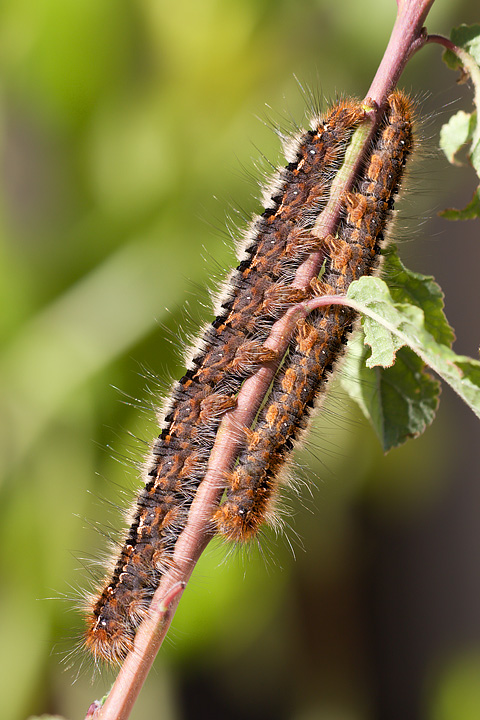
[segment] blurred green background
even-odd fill
[[[0,87],[1,239],[0,272],[1,394],[0,417],[0,716],[5,720],[24,720],[29,714],[57,713],[73,720],[83,718],[91,701],[105,693],[113,677],[107,672],[92,682],[93,667],[76,650],[83,627],[77,608],[120,518],[139,482],[137,466],[156,430],[151,408],[182,369],[181,355],[190,333],[210,317],[207,289],[235,263],[227,230],[259,208],[257,185],[267,162],[282,163],[279,142],[270,126],[304,122],[305,102],[297,80],[324,101],[345,93],[364,96],[386,45],[395,14],[395,0],[177,0],[4,0],[0,5]],[[177,720],[229,718],[316,720],[472,720],[480,718],[480,429],[473,415],[445,389],[438,418],[422,438],[384,458],[370,429],[340,393],[333,397],[298,460],[297,474],[307,482],[288,503],[286,538],[264,537],[261,547],[238,551],[213,543],[196,569],[172,628],[132,717]],[[413,269],[435,274],[446,293],[447,315],[457,331],[456,351],[476,355],[479,341],[478,222],[453,226],[435,216],[443,206],[467,204],[475,184],[470,170],[448,168],[436,150],[439,126],[458,108],[470,109],[468,90],[441,64],[439,47],[427,47],[411,61],[400,84],[420,98],[424,160],[414,168],[396,229],[404,262]],[[477,0],[437,0],[428,21],[430,31],[448,34],[452,25],[479,21]]]

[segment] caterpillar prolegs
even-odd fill
[[[234,406],[242,383],[263,364],[279,358],[263,345],[276,319],[313,292],[344,293],[351,281],[376,269],[384,232],[407,156],[412,147],[411,104],[402,94],[391,95],[382,126],[376,135],[361,176],[345,199],[345,212],[335,237],[317,238],[311,230],[328,203],[332,183],[342,165],[351,137],[366,115],[359,101],[343,101],[312,123],[311,129],[294,137],[286,148],[287,167],[280,170],[264,195],[266,210],[254,219],[244,239],[241,261],[218,297],[215,320],[204,331],[181,380],[174,385],[163,416],[162,429],[145,464],[144,485],[131,512],[131,523],[123,545],[98,593],[88,600],[85,646],[98,658],[120,662],[132,648],[136,630],[145,615],[162,576],[172,565],[172,557],[178,537],[185,526],[193,499],[203,478],[221,419]],[[250,539],[264,521],[276,490],[278,472],[295,440],[345,343],[354,318],[350,311],[338,309],[314,312],[297,333],[254,428],[245,428],[245,444],[228,478],[226,498],[214,517],[215,528],[227,537],[240,540]],[[312,252],[323,251],[326,265],[321,284],[299,288],[291,285],[295,272]]]

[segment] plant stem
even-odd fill
[[[376,103],[380,107],[384,104],[388,96],[397,84],[404,67],[412,55],[423,46],[426,40],[426,34],[423,30],[423,24],[434,0],[397,0],[398,8],[397,16],[391,36],[382,60],[367,94],[368,98]]]
[[[225,415],[219,427],[205,476],[200,485],[190,510],[187,523],[176,544],[172,570],[165,574],[153,598],[148,617],[141,625],[136,635],[134,648],[124,663],[105,704],[94,713],[95,720],[127,720],[137,696],[166,634],[184,588],[201,554],[213,536],[210,519],[220,500],[223,491],[225,475],[232,466],[242,444],[239,428],[251,424],[290,343],[298,318],[310,312],[313,307],[311,303],[294,307],[274,324],[265,345],[276,352],[279,360],[266,364],[244,383],[238,396],[236,408]],[[314,232],[320,238],[334,233],[339,220],[343,198],[352,185],[382,114],[381,110],[395,86],[410,56],[424,44],[426,36],[422,29],[423,23],[434,0],[398,0],[397,18],[384,56],[367,95],[365,103],[367,107],[365,123],[357,131],[358,135],[333,187],[329,203],[316,222]],[[322,253],[313,253],[298,270],[292,285],[303,289],[318,275],[323,261]],[[325,304],[325,300],[314,299]]]

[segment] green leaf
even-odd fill
[[[433,420],[438,403],[440,388],[439,383],[424,371],[424,362],[407,348],[400,348],[403,342],[392,338],[390,333],[383,328],[374,329],[375,323],[369,319],[367,325],[372,337],[375,332],[378,345],[374,356],[365,345],[365,334],[363,330],[350,343],[345,365],[340,381],[342,385],[373,425],[385,452],[422,433]],[[451,346],[455,335],[444,315],[444,295],[434,278],[408,270],[399,258],[396,246],[392,243],[383,251],[384,259],[383,271],[388,284],[374,282],[373,286],[379,290],[378,299],[385,303],[409,309],[411,316],[422,324],[438,343]],[[375,356],[390,367],[372,366],[372,360]],[[397,309],[393,308],[388,317],[395,322]],[[366,363],[368,355],[370,368]]]
[[[399,257],[396,245],[392,243],[383,251],[384,260],[383,271],[392,298],[395,303],[407,303],[421,308],[424,313],[425,328],[431,333],[438,342],[451,346],[455,338],[453,330],[447,320],[443,311],[444,307],[444,295],[438,284],[433,277],[414,272],[406,268]]]
[[[447,208],[439,214],[446,219],[455,221],[458,220],[468,220],[480,217],[480,185],[476,190],[469,204],[462,210],[451,208]]]
[[[367,359],[367,366],[380,365],[386,367],[390,367],[395,349],[405,345],[415,352],[420,358],[459,394],[479,418],[480,416],[480,361],[457,355],[446,345],[437,341],[433,335],[427,330],[423,310],[411,304],[395,304],[386,283],[378,278],[364,277],[350,285],[347,297],[352,301],[351,306],[366,316],[363,321],[365,341],[371,348],[371,354]]]
[[[455,45],[464,49],[476,60],[477,64],[480,64],[480,24],[468,25],[463,24],[458,27],[452,29],[450,38]],[[447,65],[452,69],[457,69],[463,65],[455,54],[448,50],[444,54],[443,58]]]
[[[409,271],[401,262],[394,245],[384,251],[385,260],[384,269],[389,285],[379,278],[365,277],[351,284],[348,294],[352,306],[363,314],[362,329],[350,343],[344,368],[340,381],[343,387],[358,404],[375,429],[385,452],[422,433],[433,420],[439,401],[440,385],[426,370],[426,365],[449,383],[480,418],[480,361],[456,355],[451,349],[454,334],[444,315],[443,293],[432,277]]]
[[[439,400],[440,384],[424,371],[424,363],[408,348],[398,349],[396,362],[392,367],[384,369],[380,367],[368,368],[365,363],[369,351],[363,342],[364,334],[360,332],[350,344],[340,381],[343,387],[360,407],[364,414],[370,421],[380,441],[385,452],[399,446],[408,440],[421,434],[434,419]]]
[[[455,157],[458,152],[467,142],[471,141],[476,121],[476,117],[474,113],[467,113],[461,110],[451,117],[449,121],[442,126],[440,134],[440,146],[451,164],[459,165],[463,164],[458,160]]]
[[[452,117],[447,124],[442,127],[440,138],[440,145],[450,162],[454,164],[460,164],[454,157],[463,145],[470,143],[468,158],[480,179],[480,126],[479,122],[480,112],[480,24],[471,26],[463,25],[451,31],[451,40],[456,47],[454,52],[447,50],[443,57],[448,66],[453,69],[462,68],[464,75],[462,79],[468,76],[473,85],[475,111],[469,114],[461,111]],[[479,198],[480,190],[479,185],[471,202],[462,210],[448,209],[440,214],[445,218],[451,220],[458,220],[473,219],[480,216]]]
[[[472,144],[470,159],[471,162],[478,175],[480,176],[480,139],[478,139],[474,147]],[[471,115],[476,116],[476,112]]]

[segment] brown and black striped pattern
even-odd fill
[[[163,573],[170,567],[177,538],[185,526],[191,504],[205,473],[208,460],[222,416],[235,405],[237,393],[244,379],[275,356],[263,344],[274,322],[290,307],[306,297],[310,290],[288,287],[297,268],[318,244],[318,239],[313,242],[310,231],[328,199],[331,183],[343,161],[350,138],[365,116],[360,103],[349,101],[337,105],[322,119],[317,118],[311,129],[293,140],[288,151],[289,164],[279,172],[272,186],[271,197],[264,212],[254,220],[244,240],[243,258],[227,282],[218,304],[217,318],[206,328],[185,374],[173,387],[164,416],[161,433],[154,443],[145,464],[144,483],[131,513],[131,524],[121,550],[112,563],[112,570],[97,594],[88,602],[85,644],[96,658],[120,662],[132,647],[136,629],[145,615]]]
[[[233,541],[245,541],[253,538],[263,523],[271,516],[272,506],[279,484],[279,475],[301,431],[306,427],[311,410],[324,390],[336,362],[343,352],[356,314],[346,307],[331,306],[314,311],[299,328],[293,344],[275,380],[271,394],[260,415],[254,428],[245,430],[246,439],[245,446],[228,480],[226,499],[217,511],[214,519],[217,531]],[[351,282],[364,275],[372,274],[379,267],[379,254],[384,242],[384,232],[392,214],[394,200],[399,188],[406,160],[413,148],[412,115],[412,101],[399,91],[390,96],[383,126],[379,129],[361,175],[345,199],[345,211],[335,237],[324,238],[321,244],[326,261],[321,283],[312,283],[312,291],[321,294],[345,294]]]

